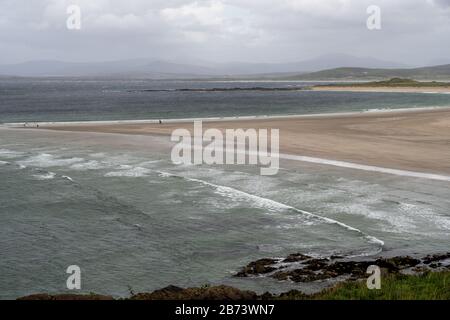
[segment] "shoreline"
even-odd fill
[[[435,111],[450,110],[450,106],[431,106],[429,107],[405,108],[400,108],[392,109],[388,108],[380,109],[370,109],[358,111],[321,113],[282,115],[263,115],[241,116],[215,117],[206,117],[155,119],[116,120],[96,120],[74,121],[52,121],[48,122],[38,121],[10,122],[0,123],[0,127],[13,128],[35,128],[37,125],[50,128],[54,126],[70,126],[121,125],[144,124],[159,124],[160,119],[165,124],[189,123],[194,121],[213,122],[243,121],[256,120],[274,120],[291,119],[314,118],[339,117],[382,114],[405,113],[410,113],[428,111]],[[29,126],[24,127],[24,124],[29,124]]]
[[[270,117],[249,117],[216,119],[211,117],[203,123],[204,130],[211,128],[222,130],[233,129],[280,129],[280,153],[285,160],[297,160],[340,167],[429,179],[449,181],[450,173],[450,148],[450,107],[429,107],[421,108],[396,109],[330,114]],[[173,130],[183,128],[193,132],[193,119],[182,120],[166,121],[160,124],[155,120],[122,121],[108,122],[52,123],[48,125],[42,124],[37,128],[23,128],[23,126],[4,126],[4,128],[22,128],[22,130],[46,130],[72,132],[109,133],[140,136],[157,136],[169,138]]]
[[[325,259],[314,258],[300,253],[295,253],[281,259],[266,258],[251,262],[240,270],[234,277],[252,279],[260,277],[269,277],[279,282],[289,281],[295,284],[328,281],[328,285],[319,291],[307,294],[297,288],[286,292],[275,294],[269,292],[259,293],[242,288],[222,285],[183,288],[171,285],[167,287],[149,292],[135,293],[131,292],[129,297],[114,297],[109,295],[87,294],[53,294],[43,293],[18,297],[17,300],[160,300],[226,300],[230,301],[243,300],[325,300],[345,296],[349,291],[353,294],[357,293],[367,299],[398,299],[399,294],[408,299],[419,299],[424,297],[437,299],[448,298],[449,291],[441,290],[446,287],[450,274],[450,252],[441,254],[431,254],[422,258],[407,256],[397,256],[389,258],[376,257],[364,260],[347,260],[343,257],[335,256]],[[369,290],[366,284],[368,276],[367,271],[370,266],[378,266],[381,271],[382,290]],[[417,285],[428,286],[427,292],[417,292]]]

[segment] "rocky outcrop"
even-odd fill
[[[245,267],[236,275],[239,277],[245,277],[249,275],[257,275],[266,274],[274,271],[278,268],[273,267],[272,265],[276,264],[279,260],[271,259],[262,259],[252,262]]]
[[[317,259],[300,253],[290,255],[284,259],[261,259],[250,263],[235,275],[237,277],[248,277],[261,275],[265,275],[281,281],[308,282],[331,279],[341,277],[347,279],[355,280],[363,278],[367,278],[367,270],[369,266],[375,265],[381,268],[382,272],[386,273],[395,274],[407,270],[418,273],[443,266],[438,262],[449,258],[449,254],[427,256],[423,259],[419,259],[408,256],[403,256],[388,258],[382,258],[360,261],[355,261],[347,260],[339,256],[332,256],[328,258]]]
[[[188,288],[186,289],[170,286],[163,289],[155,291],[151,293],[143,293],[134,295],[129,299],[134,300],[226,300],[230,301],[237,300],[253,300],[257,298],[257,294],[251,291],[240,290],[229,286],[221,286],[198,288]]]
[[[427,265],[434,263],[435,262],[445,261],[444,260],[450,259],[450,252],[449,252],[445,254],[441,254],[429,255],[424,258],[423,259],[424,264],[428,264]]]
[[[185,289],[174,286],[168,286],[168,287],[149,293],[143,293],[135,294],[126,300],[225,300],[229,301],[240,300],[254,300],[258,298],[258,296],[255,292],[242,290],[227,286],[221,286],[197,288],[189,288]],[[87,295],[65,294],[57,295],[39,294],[19,298],[18,300],[114,300],[114,298],[110,296],[94,295]]]
[[[250,263],[234,276],[239,277],[251,277],[265,275],[281,281],[289,281],[300,283],[331,279],[346,280],[367,279],[367,268],[372,265],[379,266],[384,274],[400,274],[405,271],[412,274],[419,274],[450,269],[450,253],[429,255],[421,259],[408,256],[404,256],[357,261],[347,260],[340,256],[318,259],[299,253],[289,255],[283,259],[274,259],[270,258],[260,259]],[[279,295],[273,295],[269,293],[258,295],[254,292],[239,289],[227,286],[217,286],[186,289],[174,286],[170,286],[150,293],[135,294],[126,299],[135,300],[224,300],[228,301],[245,300],[296,299],[307,299],[312,297],[295,290]],[[114,300],[114,297],[93,294],[89,295],[64,294],[59,295],[37,294],[24,297],[18,300]]]
[[[31,295],[17,299],[18,300],[40,300],[44,301],[53,300],[60,300],[58,301],[67,300],[81,300],[83,301],[94,300],[98,301],[103,300],[114,300],[113,296],[108,296],[92,294],[88,295],[66,294],[55,295],[43,294],[34,294],[36,295]]]

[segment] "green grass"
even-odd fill
[[[340,284],[335,287],[311,296],[297,295],[294,293],[282,298],[290,299],[335,300],[450,300],[450,272],[441,272],[437,273],[431,272],[421,275],[393,275],[382,278],[381,286],[381,290],[369,290],[366,285],[366,282],[347,282]]]
[[[402,87],[418,87],[416,88],[425,87],[450,87],[450,83],[432,81],[430,82],[421,82],[410,79],[394,78],[385,81],[381,81],[362,83],[358,83],[336,84],[332,84],[331,86],[346,87],[391,87],[395,88]],[[321,87],[321,84],[315,87]],[[324,86],[329,86],[331,85],[323,85]]]
[[[426,80],[437,80],[448,81],[450,78],[450,64],[444,65],[430,67],[407,69],[390,69],[368,68],[338,68],[326,70],[305,74],[300,74],[282,77],[280,79],[289,80],[308,80],[310,81],[319,80],[380,80],[394,78],[404,78]]]

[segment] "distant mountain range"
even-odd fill
[[[48,61],[33,61],[11,65],[0,65],[0,77],[8,76],[21,77],[93,77],[136,78],[165,79],[262,79],[285,80],[303,80],[307,81],[324,80],[381,80],[395,77],[432,80],[450,80],[450,65],[444,65],[431,67],[411,68],[391,62],[370,58],[363,58],[339,54],[337,55],[326,55],[310,60],[291,63],[247,63],[241,62],[219,63],[201,62],[186,64],[164,61],[157,61],[146,59],[137,59],[106,62],[77,63],[46,60]]]
[[[138,77],[162,79],[169,78],[181,78],[230,76],[238,76],[283,74],[287,76],[339,67],[398,68],[406,67],[400,64],[371,58],[363,58],[339,54],[322,56],[311,60],[289,63],[255,63],[239,62],[219,63],[203,62],[183,64],[166,61],[139,59],[92,63],[75,63],[49,60],[39,61],[33,61],[11,65],[0,65],[0,75],[31,77],[57,76],[66,77],[70,76],[75,77],[89,76],[110,77]]]
[[[123,77],[138,77],[161,78],[169,78],[175,76],[189,77],[207,75],[211,75],[212,70],[205,67],[180,64],[162,61],[151,61],[143,59],[137,59],[133,60],[127,60],[107,62],[89,63],[76,63],[46,60],[47,61],[33,61],[11,65],[0,65],[0,75],[28,77]]]
[[[357,67],[380,68],[403,68],[408,66],[397,63],[370,58],[364,58],[340,54],[335,54],[331,55],[326,55],[313,59],[298,62],[286,63],[240,63],[238,62],[212,65],[216,72],[216,74],[225,75],[241,75],[264,74],[289,73],[305,73],[340,67]]]

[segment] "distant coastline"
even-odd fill
[[[435,93],[450,94],[450,83],[433,81],[429,82],[422,82],[409,79],[393,78],[386,81],[382,81],[359,83],[345,83],[321,85],[312,86],[312,90],[319,91],[332,91],[355,92],[390,92],[413,93]]]

